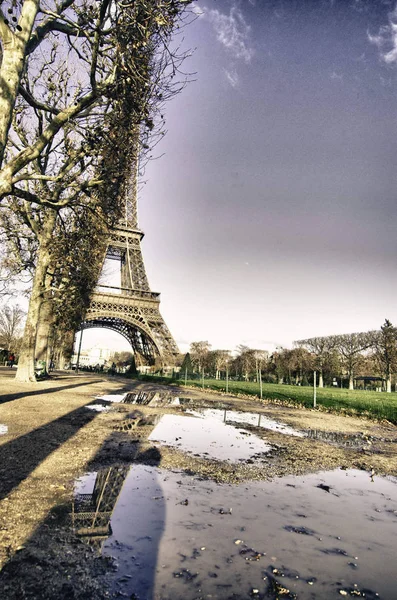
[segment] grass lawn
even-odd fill
[[[397,393],[376,392],[335,388],[317,388],[317,404],[333,410],[360,413],[382,419],[386,419],[393,423],[397,424]],[[294,402],[307,407],[313,407],[313,387],[308,387],[263,383],[263,398]],[[259,396],[259,384],[255,382],[229,381],[229,392]],[[226,384],[225,380],[205,379],[204,386],[208,388],[220,391],[226,391]],[[202,386],[201,380],[187,380],[187,385],[198,387]],[[184,380],[173,380],[173,383],[183,386]]]

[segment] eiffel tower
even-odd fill
[[[85,493],[76,495],[73,500],[72,505],[72,511],[70,515],[74,532],[80,537],[94,545],[100,545],[111,533],[111,517],[116,503],[121,492],[122,487],[130,469],[129,465],[127,466],[119,466],[106,468],[99,471],[96,476],[93,492],[89,494]]]
[[[160,294],[151,291],[146,274],[140,243],[145,234],[138,228],[137,209],[137,188],[138,168],[136,163],[124,196],[123,217],[110,232],[105,258],[112,259],[120,263],[120,288],[100,283],[92,297],[81,329],[99,327],[111,329],[123,335],[131,344],[137,364],[153,365],[158,356],[164,364],[178,354],[179,350],[160,313]]]

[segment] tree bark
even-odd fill
[[[354,388],[354,378],[353,373],[349,373],[349,390],[353,390]]]
[[[56,217],[54,210],[49,212],[39,237],[39,246],[37,256],[37,264],[33,282],[27,317],[21,349],[19,357],[16,380],[22,382],[32,382],[36,381],[35,368],[35,354],[38,328],[40,320],[40,315],[42,304],[45,299],[47,274],[48,268],[51,262],[51,251],[52,235]]]
[[[391,375],[389,374],[387,375],[386,384],[386,391],[387,393],[391,393]]]
[[[319,381],[318,386],[319,388],[323,388],[324,387],[323,374],[322,370],[320,370],[319,373]]]
[[[36,339],[36,344],[35,359],[38,361],[44,361],[46,365],[46,373],[49,369],[49,357],[50,343],[49,345],[51,331],[53,323],[53,313],[51,301],[47,299],[48,300],[43,300],[40,311]]]
[[[3,53],[0,72],[0,166],[2,163],[9,130],[12,120],[13,110],[25,62],[26,47],[30,37],[39,7],[39,0],[25,0],[23,4],[17,28],[20,28],[12,31],[1,15],[0,20],[0,34]]]

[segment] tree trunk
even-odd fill
[[[32,382],[36,381],[35,368],[35,355],[38,326],[40,321],[40,314],[42,305],[45,298],[47,273],[51,260],[50,248],[52,241],[52,235],[56,217],[55,212],[51,211],[49,213],[40,235],[36,269],[34,277],[24,333],[17,369],[16,380],[22,382]]]
[[[12,31],[3,20],[0,26],[0,34],[2,45],[2,58],[0,72],[0,79],[2,83],[0,90],[0,166],[3,160],[5,147],[12,118],[13,110],[25,62],[25,55],[27,42],[29,41],[39,6],[39,0],[24,0],[18,24],[20,30]]]
[[[36,361],[43,361],[46,365],[45,369],[48,373],[49,365],[48,366],[50,350],[50,337],[53,321],[53,314],[51,301],[46,300],[42,302],[40,311],[36,339],[36,346],[35,357]]]
[[[46,276],[46,270],[44,260],[42,264],[38,264],[34,278],[32,290],[22,344],[18,363],[18,367],[16,376],[16,380],[22,382],[31,382],[36,381],[35,368],[35,355],[37,332],[38,322],[39,324],[40,311],[43,299],[42,294]],[[40,248],[39,255],[39,260],[42,253]]]
[[[66,364],[69,364],[73,355],[75,333],[72,331],[65,333],[62,337],[59,349],[55,348],[55,354],[58,356],[57,363],[59,369],[64,369]]]
[[[391,376],[389,373],[386,380],[386,391],[387,393],[391,393]]]
[[[353,390],[354,388],[354,384],[353,373],[349,373],[349,390]]]
[[[319,372],[319,380],[318,387],[320,388],[324,388],[323,373],[321,369]]]
[[[49,334],[48,339],[47,353],[46,360],[46,367],[48,374],[51,370],[51,365],[55,366],[54,365],[54,360],[53,362],[55,347],[55,333],[54,322],[52,322],[51,325]]]

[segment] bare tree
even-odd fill
[[[349,389],[354,389],[354,376],[359,365],[362,360],[362,352],[371,347],[373,338],[372,332],[362,332],[360,333],[355,333],[338,335],[331,338],[334,342],[334,346],[337,348],[341,355],[343,364],[349,379]]]
[[[324,387],[324,369],[330,354],[336,346],[336,341],[335,336],[330,336],[326,337],[316,337],[303,340],[295,341],[294,344],[300,347],[304,347],[310,352],[314,354],[315,360],[314,366],[319,372],[319,386],[320,388]]]
[[[19,216],[10,211],[4,205],[0,207],[0,296],[11,298],[22,293],[26,292],[31,284],[32,276],[34,270],[37,247],[37,241],[31,231],[24,225]]]
[[[380,330],[376,332],[372,332],[372,341],[375,351],[375,357],[380,367],[382,373],[386,379],[386,391],[390,393],[391,391],[391,379],[393,374],[397,368],[397,329],[387,318],[385,321]]]
[[[234,360],[234,366],[239,377],[242,377],[245,381],[249,381],[250,377],[257,371],[256,366],[255,350],[241,343],[236,349],[237,355]]]
[[[147,50],[153,56],[160,44],[166,47],[173,69],[177,62],[176,55],[168,49],[170,34],[189,0],[139,0],[123,3],[112,0],[99,0],[93,4],[90,0],[43,0],[22,0],[18,4],[12,0],[4,0],[0,12],[0,41],[1,45],[0,86],[0,199],[11,193],[30,198],[20,182],[33,181],[51,181],[55,185],[63,177],[72,174],[74,178],[88,166],[81,167],[87,156],[88,149],[81,144],[77,130],[91,128],[93,144],[91,150],[95,152],[95,138],[101,135],[99,127],[109,107],[119,95],[121,81],[133,88],[141,77],[145,79],[149,96],[154,97],[159,82],[151,76]],[[47,148],[54,145],[58,146],[60,156],[66,146],[70,147],[63,161],[58,156],[58,167],[53,174],[42,174],[40,170]],[[39,126],[26,137],[18,130],[27,113],[31,119],[39,122]],[[86,186],[98,185],[98,181],[86,179]],[[146,74],[136,68],[138,63],[146,69]],[[137,60],[130,62],[133,55]]]
[[[304,381],[304,377],[306,378],[309,373],[313,371],[313,357],[311,353],[306,349],[300,346],[297,346],[291,350],[290,360],[292,364],[292,368],[295,374],[295,383],[298,385],[302,385]]]
[[[287,349],[278,347],[275,352],[271,355],[270,360],[270,364],[273,371],[277,379],[277,384],[283,384],[290,376],[290,351]]]
[[[208,341],[200,341],[191,343],[189,352],[191,359],[193,363],[201,374],[203,374],[209,354],[211,346]]]
[[[0,345],[9,351],[15,352],[17,343],[22,333],[22,324],[26,314],[19,305],[12,305],[14,306],[3,307],[0,311]]]
[[[209,355],[209,361],[214,371],[216,379],[220,379],[220,375],[222,370],[226,370],[227,365],[230,359],[230,351],[226,350],[212,350]]]

